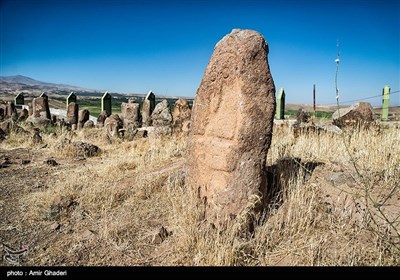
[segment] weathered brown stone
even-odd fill
[[[83,126],[83,128],[88,128],[86,129],[92,128],[96,127],[95,126],[93,121],[91,120],[89,120],[85,122]]]
[[[367,126],[375,119],[374,115],[373,108],[370,103],[364,102],[359,102],[354,104],[347,108],[341,108],[335,112],[332,116],[333,124],[339,127],[354,126],[362,125]]]
[[[135,128],[140,127],[141,123],[140,116],[140,105],[141,104],[132,102],[130,99],[128,103],[122,103],[121,106],[121,115],[123,122],[124,127],[127,128]]]
[[[151,116],[152,124],[154,127],[154,131],[155,135],[161,136],[162,135],[170,135],[172,132],[172,116],[170,111],[170,107],[168,101],[164,99],[163,101],[157,104]]]
[[[265,192],[266,170],[266,161],[267,153],[271,143],[273,122],[275,111],[275,88],[267,60],[268,50],[268,45],[260,33],[250,30],[239,30],[235,29],[221,40],[215,47],[214,52],[207,67],[200,86],[197,92],[192,113],[192,126],[189,138],[187,159],[188,169],[188,182],[191,187],[196,189],[205,205],[204,217],[212,223],[216,222],[218,216],[221,222],[235,217],[243,211],[256,196],[261,195]]]
[[[32,116],[35,118],[39,118],[51,120],[51,116],[48,103],[48,99],[45,97],[37,97],[39,98],[34,98],[32,101]]]
[[[77,125],[78,121],[79,107],[75,102],[71,102],[68,104],[67,113],[67,123],[71,124],[72,125]]]
[[[142,126],[151,126],[152,124],[151,116],[153,111],[155,108],[155,96],[153,92],[151,91],[149,91],[143,102],[142,115]]]
[[[98,128],[102,128],[104,125],[104,123],[107,117],[107,113],[104,111],[100,113],[97,119],[96,127]]]
[[[90,112],[86,109],[79,111],[78,122],[78,129],[79,129],[83,128],[85,123],[89,120],[90,114]]]
[[[191,110],[188,103],[185,99],[179,98],[175,103],[172,118],[173,116],[173,132],[176,133],[189,132],[188,127],[190,127]]]
[[[123,123],[122,121],[117,114],[113,114],[108,117],[107,118],[104,123],[104,128],[107,134],[110,138],[115,137],[119,137],[119,130],[122,129],[123,125]]]
[[[18,121],[24,121],[29,117],[29,113],[27,109],[25,109],[25,108],[21,110],[18,117]]]
[[[15,122],[18,118],[18,116],[16,108],[14,103],[12,102],[7,102],[6,111],[5,111],[6,113],[6,117],[8,118],[12,118]]]

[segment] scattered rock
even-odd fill
[[[43,142],[42,138],[39,131],[37,131],[33,134],[32,139],[33,143],[35,144],[39,144]]]
[[[153,244],[161,244],[166,238],[172,234],[172,232],[170,232],[164,227],[162,225],[152,237],[151,242]]]
[[[46,164],[52,166],[56,166],[60,164],[58,163],[53,159],[48,159],[45,161],[43,162],[46,163]]]
[[[31,160],[21,159],[20,163],[22,164],[20,165],[25,165],[31,163]]]
[[[93,145],[93,144],[80,141],[76,141],[78,142],[74,142],[73,145],[76,148],[77,152],[77,156],[90,157],[99,155],[101,151],[101,149],[95,145]]]
[[[50,229],[54,231],[59,230],[61,226],[62,225],[57,222],[54,222],[50,225]]]
[[[354,104],[347,108],[342,108],[336,111],[332,116],[333,124],[341,128],[348,126],[352,127],[361,125],[364,126],[369,126],[375,119],[374,115],[373,108],[370,103],[364,102],[359,102]]]

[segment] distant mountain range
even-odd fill
[[[47,94],[69,95],[72,90],[76,95],[87,96],[102,96],[106,90],[91,89],[83,88],[81,87],[63,84],[58,84],[39,81],[22,75],[17,75],[15,76],[0,76],[0,95],[14,95],[18,93],[22,93],[26,95],[37,95],[43,92]],[[143,98],[147,94],[139,94],[135,93],[129,94],[124,94],[113,92],[109,93],[114,97],[121,97],[134,96]],[[180,97],[171,96],[159,95],[155,93],[157,98],[172,98],[176,99]],[[183,97],[189,99],[193,99],[193,97]]]
[[[0,93],[5,94],[9,93],[14,94],[17,92],[21,92],[29,94],[36,93],[40,91],[44,91],[47,93],[62,94],[60,95],[68,94],[72,91],[78,94],[89,95],[100,95],[104,94],[104,91],[97,90],[84,88],[70,85],[62,84],[58,84],[39,81],[25,76],[19,75],[14,76],[0,76]]]

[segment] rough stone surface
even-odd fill
[[[100,148],[93,144],[79,141],[72,143],[75,148],[76,148],[77,156],[89,157],[96,156],[100,154],[101,150]]]
[[[296,120],[298,124],[302,123],[306,123],[308,122],[310,118],[310,114],[305,111],[304,109],[300,108],[297,113],[296,116]]]
[[[71,102],[68,104],[67,113],[67,123],[71,124],[72,125],[77,125],[78,121],[79,106],[75,102]]]
[[[143,103],[142,114],[142,126],[151,126],[152,124],[151,116],[153,111],[155,108],[155,95],[150,90]]]
[[[163,101],[157,104],[151,116],[152,124],[154,127],[154,131],[155,135],[159,136],[166,135],[170,135],[172,132],[172,116],[170,112],[170,107],[168,101],[164,99]]]
[[[88,128],[86,129],[94,128],[95,126],[93,121],[91,120],[89,120],[85,122],[83,126],[83,128]]]
[[[117,137],[119,137],[119,130],[122,129],[123,125],[123,123],[122,121],[117,114],[112,114],[105,120],[104,124],[104,128],[107,134],[110,138]]]
[[[0,142],[6,139],[6,133],[2,130],[4,129],[0,128]]]
[[[342,108],[336,111],[332,116],[333,124],[341,128],[343,127],[350,126],[364,125],[367,126],[375,120],[374,115],[373,108],[370,103],[364,102],[359,102],[354,104],[347,108]]]
[[[78,129],[79,129],[83,128],[85,123],[89,120],[90,114],[90,112],[86,109],[79,111],[78,122]]]
[[[18,117],[18,121],[25,121],[29,116],[29,111],[26,109],[22,109],[19,113]]]
[[[266,184],[266,161],[267,153],[271,143],[273,122],[275,111],[275,88],[267,60],[268,50],[268,45],[260,33],[250,30],[239,30],[235,29],[217,44],[197,92],[192,113],[192,126],[189,138],[187,160],[189,185],[199,191],[200,197],[204,203],[204,217],[213,224],[219,215],[219,222],[232,219],[239,215],[256,195],[261,195],[265,192]]]
[[[51,116],[48,103],[48,99],[45,97],[37,97],[39,98],[34,98],[32,102],[32,115],[34,118],[38,118],[51,120]]]
[[[140,127],[141,123],[140,109],[140,105],[141,104],[132,102],[132,100],[129,100],[129,103],[122,103],[121,106],[121,113],[123,122],[123,126],[126,128],[135,128]]]
[[[179,98],[175,103],[172,118],[173,116],[173,125],[172,123],[174,133],[183,133],[181,132],[188,133],[189,131],[190,126],[191,110],[188,103],[185,99]]]
[[[8,118],[12,118],[15,122],[18,118],[18,116],[16,108],[14,103],[12,102],[7,102],[6,111],[5,111],[6,113],[6,117]]]
[[[107,113],[104,111],[100,113],[97,119],[96,126],[97,128],[101,128],[104,127],[104,123],[107,117]]]

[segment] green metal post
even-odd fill
[[[112,114],[112,109],[111,98],[112,98],[110,94],[109,94],[107,90],[103,96],[102,95],[101,104],[101,112],[106,111],[106,115],[109,116]]]
[[[69,103],[73,103],[71,102],[77,103],[77,99],[76,95],[72,92],[67,96],[66,101],[66,107],[68,111],[68,107]]]
[[[276,116],[275,114],[276,119],[284,119],[285,103],[285,93],[283,88],[281,88],[276,102]]]
[[[384,121],[388,121],[389,119],[389,103],[390,91],[390,87],[386,85],[387,86],[384,86],[382,94],[383,95],[382,106],[382,111],[381,120]]]

